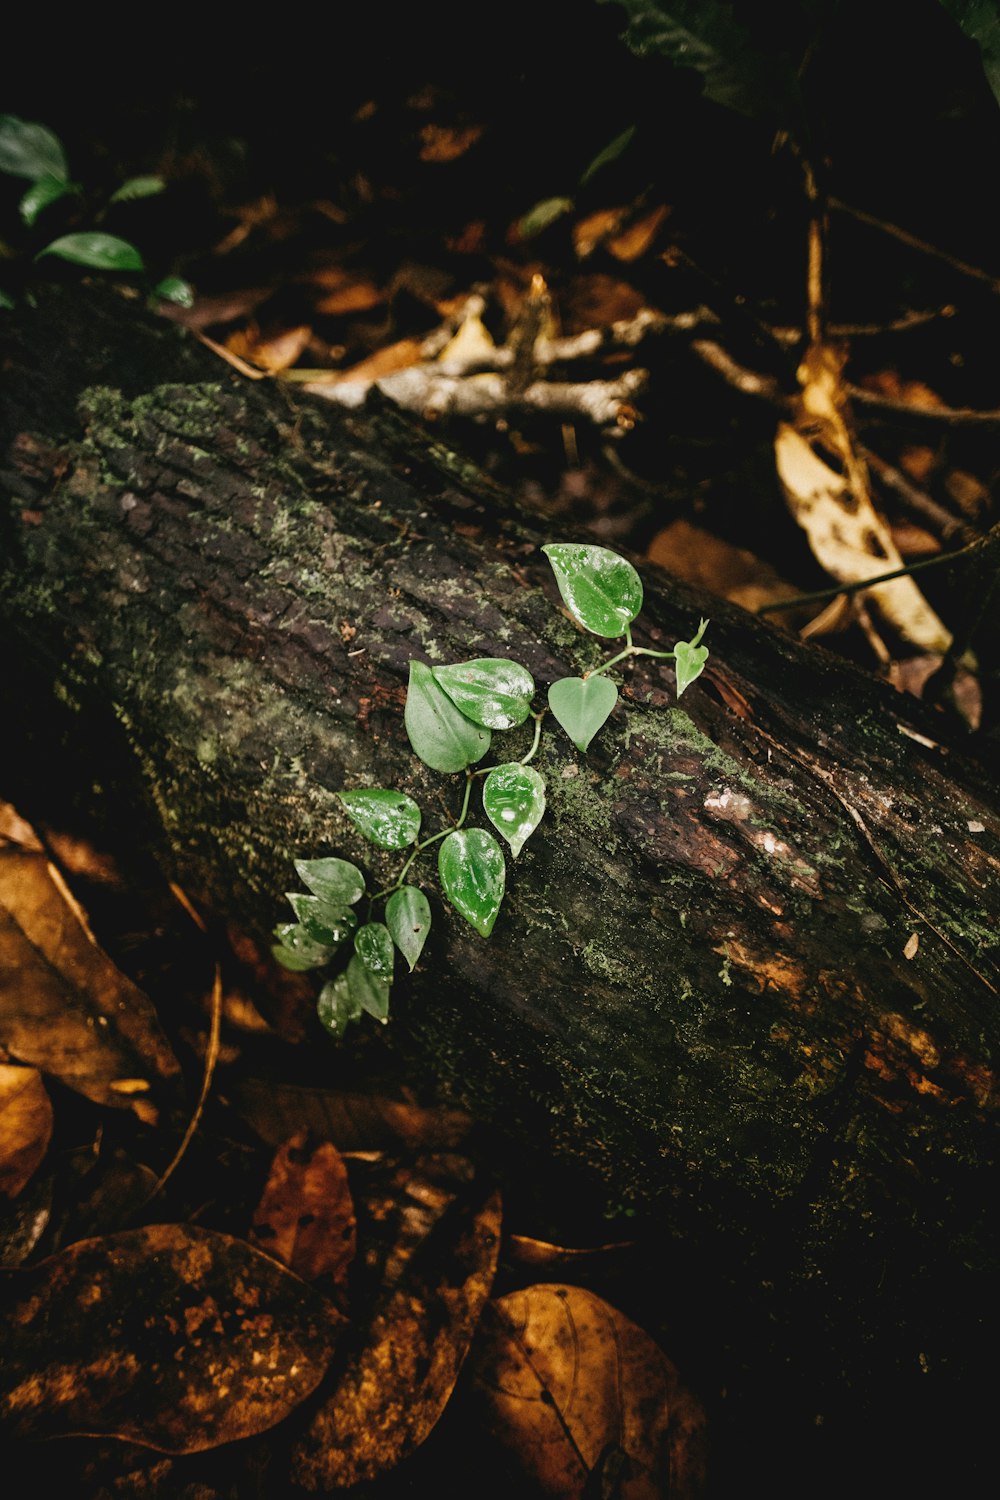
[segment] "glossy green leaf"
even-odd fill
[[[271,947],[273,955],[285,968],[295,971],[303,971],[322,966],[330,960],[335,951],[334,947],[320,943],[313,939],[301,924],[281,924],[274,930],[279,942]]]
[[[335,948],[347,938],[358,923],[355,912],[346,907],[331,904],[314,895],[291,891],[287,897],[302,927],[310,938],[319,943]]]
[[[505,659],[481,658],[464,663],[432,668],[432,675],[460,712],[475,723],[489,729],[506,730],[522,724],[528,716],[535,691],[535,685],[530,673],[518,663]]]
[[[381,975],[374,973],[356,953],[351,957],[346,973],[351,1001],[375,1019],[383,1023],[387,1020],[389,1003],[390,981]]]
[[[606,676],[595,676],[588,678],[566,678],[553,683],[548,692],[549,705],[554,716],[579,750],[586,752],[591,741],[606,721],[613,709],[618,697],[617,687]]]
[[[585,185],[597,172],[620,157],[630,144],[636,132],[637,127],[632,125],[622,132],[600,151],[583,172],[579,180],[581,186]]]
[[[175,276],[168,276],[159,282],[153,291],[153,295],[162,300],[184,308],[191,308],[194,304],[194,291],[190,284],[182,278]]]
[[[326,984],[321,991],[317,1003],[317,1014],[320,1021],[328,1032],[338,1039],[343,1036],[348,1025],[359,1018],[362,1012],[360,1002],[352,991],[345,972]]]
[[[411,661],[409,683],[403,720],[413,750],[426,765],[441,772],[457,772],[478,761],[487,753],[491,740],[490,729],[475,725],[459,711],[435,680],[431,668],[419,661]]]
[[[361,871],[350,862],[337,858],[331,857],[307,861],[299,860],[295,861],[296,872],[313,893],[331,906],[345,906],[355,904],[364,892],[365,882]]]
[[[593,633],[609,638],[621,636],[643,606],[643,586],[638,573],[626,559],[603,547],[583,544],[550,544],[542,549],[549,559],[565,604],[575,619]]]
[[[404,956],[411,972],[417,963],[429,932],[431,923],[431,910],[425,894],[416,886],[404,886],[387,900],[385,911],[386,922],[393,940]]]
[[[542,232],[548,227],[573,209],[574,204],[571,198],[558,196],[542,200],[536,204],[518,221],[518,235],[523,240],[531,239]]]
[[[388,789],[364,789],[338,794],[351,821],[367,839],[384,849],[399,850],[414,842],[419,832],[421,821],[421,811],[417,804],[407,795]]]
[[[700,675],[709,656],[708,648],[700,644],[703,635],[709,622],[703,618],[696,636],[689,642],[677,642],[674,648],[677,690],[678,699],[687,687]]]
[[[20,216],[28,226],[33,226],[38,216],[47,206],[65,196],[78,190],[76,185],[54,177],[46,176],[33,183],[24,194],[19,205]]]
[[[136,200],[160,194],[165,190],[166,184],[163,178],[157,175],[140,175],[128,179],[120,185],[110,197],[109,202],[114,203]]]
[[[490,935],[502,902],[505,886],[505,864],[502,849],[491,833],[481,829],[455,830],[441,843],[439,855],[439,873],[445,894],[456,909],[484,938]]]
[[[68,179],[68,168],[64,148],[55,133],[41,124],[23,121],[12,115],[2,115],[0,119],[0,170],[35,181],[48,177],[64,180]]]
[[[355,936],[354,945],[355,953],[373,974],[391,982],[394,968],[394,951],[392,938],[388,927],[378,922],[370,922],[359,928]]]
[[[483,789],[483,804],[485,812],[498,831],[510,844],[513,857],[517,857],[526,841],[541,820],[545,810],[545,782],[541,775],[529,767],[515,762],[496,767],[486,778]]]
[[[143,260],[137,248],[126,240],[100,231],[82,231],[63,236],[44,248],[35,259],[51,255],[73,263],[105,271],[138,271],[143,269]]]

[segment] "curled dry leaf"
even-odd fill
[[[273,1427],[312,1392],[329,1364],[344,1321],[323,1298],[268,1257],[231,1236],[188,1227],[158,1225],[79,1243],[28,1271],[14,1273],[19,1295],[5,1319],[0,1390],[0,1425],[13,1436],[34,1438],[83,1433],[117,1437],[168,1453],[195,1452],[244,1438]]]
[[[487,1429],[514,1460],[535,1494],[577,1500],[591,1476],[608,1477],[613,1466],[619,1472],[616,1493],[637,1500],[693,1500],[705,1491],[705,1418],[699,1403],[682,1385],[677,1370],[650,1337],[609,1304],[581,1287],[541,1283],[499,1299],[487,1309],[474,1356],[472,1398]],[[599,1482],[593,1493],[606,1492]]]
[[[264,1251],[279,1260],[307,1282],[326,1276],[335,1283],[342,1282],[355,1252],[355,1216],[346,1167],[337,1149],[330,1142],[308,1143],[304,1130],[283,1144],[275,1154],[268,1179],[254,1217],[250,1239]]]
[[[44,1157],[51,1137],[53,1120],[52,1107],[41,1076],[37,1069],[4,1064],[0,1066],[0,1197],[13,1198],[19,1194],[34,1174]]]
[[[400,1266],[398,1280],[385,1293],[332,1391],[293,1450],[293,1481],[311,1493],[367,1482],[393,1468],[428,1436],[447,1404],[495,1275],[500,1229],[500,1201],[497,1193],[451,1202],[447,1215],[435,1219],[435,1234]]]
[[[180,1078],[179,1066],[146,995],[119,970],[97,945],[78,909],[43,856],[6,846],[0,849],[0,1040],[14,1058],[36,1067],[101,1105],[131,1108],[145,1121],[156,1120],[156,1103],[171,1097]]]

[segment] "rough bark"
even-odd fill
[[[916,1406],[963,1390],[964,1366],[987,1335],[979,1308],[995,1277],[995,1154],[1000,818],[988,780],[954,750],[937,749],[938,721],[834,657],[649,571],[637,642],[665,647],[712,615],[710,668],[677,706],[669,665],[640,663],[625,675],[621,703],[585,759],[549,724],[535,763],[549,784],[549,813],[511,872],[502,914],[488,942],[437,900],[432,937],[416,975],[394,988],[393,1035],[448,1091],[536,1154],[562,1163],[615,1204],[661,1219],[666,1270],[687,1276],[699,1315],[742,1327],[749,1298],[806,1417],[844,1409],[844,1380],[870,1394],[887,1378]],[[151,329],[134,311],[96,300],[55,301],[12,327],[7,350],[9,404],[4,463],[9,559],[1,605],[8,641],[65,700],[123,732],[177,878],[262,931],[284,918],[293,858],[337,851],[382,878],[396,866],[354,835],[334,796],[339,789],[381,784],[410,792],[433,824],[460,801],[460,779],[435,776],[411,755],[401,722],[408,663],[506,654],[526,663],[540,685],[596,663],[600,648],[560,612],[537,526],[438,443],[385,408],[344,416],[266,385],[237,384],[172,329]],[[735,1349],[729,1379],[750,1381],[754,1355]]]

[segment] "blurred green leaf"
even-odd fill
[[[19,210],[24,221],[29,226],[33,226],[40,212],[52,203],[69,194],[79,191],[78,185],[50,176],[37,179],[25,193],[21,200]]]
[[[36,256],[36,260],[51,255],[73,263],[104,271],[141,271],[144,265],[142,258],[136,247],[126,240],[100,231],[84,231],[69,234],[58,239],[47,246]]]
[[[140,175],[128,179],[120,185],[110,197],[109,202],[114,203],[130,201],[157,195],[165,190],[166,184],[163,178],[157,175]]]
[[[63,146],[54,132],[41,124],[23,121],[13,115],[2,115],[0,119],[0,170],[35,181],[48,177],[64,181],[68,179],[68,166]]]

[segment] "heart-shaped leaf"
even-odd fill
[[[194,304],[194,291],[190,284],[182,278],[175,276],[168,276],[159,282],[153,290],[153,295],[163,300],[184,308],[191,308]]]
[[[585,753],[591,741],[610,715],[618,698],[618,688],[605,676],[593,676],[589,678],[567,678],[556,681],[549,689],[548,700],[552,713],[577,747]]]
[[[414,752],[429,767],[444,773],[457,772],[480,760],[488,751],[491,740],[490,730],[473,723],[459,710],[435,680],[431,668],[421,662],[411,660],[409,683],[403,721]]]
[[[288,892],[287,897],[306,934],[316,942],[331,947],[339,946],[357,925],[357,915],[348,908],[333,905],[323,901],[318,896],[297,892]]]
[[[520,725],[528,716],[536,685],[527,669],[515,662],[503,659],[483,658],[464,663],[432,668],[434,679],[463,714],[477,724],[491,729],[504,730]]]
[[[387,978],[372,971],[357,953],[350,960],[346,974],[351,1001],[375,1019],[385,1023],[388,1013],[390,982]]]
[[[439,854],[439,874],[446,895],[458,912],[486,938],[490,935],[502,902],[505,885],[505,863],[501,847],[490,832],[478,829],[453,831],[442,843]]]
[[[359,900],[365,889],[364,877],[356,866],[339,858],[330,857],[316,860],[296,860],[295,865],[296,872],[313,893],[323,901],[334,906],[352,905]]]
[[[70,262],[102,270],[113,271],[139,271],[145,267],[142,258],[136,247],[127,241],[100,231],[81,231],[62,236],[41,250],[36,259],[49,255],[53,255]]]
[[[676,688],[678,700],[684,691],[702,672],[710,652],[707,647],[686,642],[678,642],[675,646]]]
[[[335,950],[334,946],[322,944],[313,939],[303,926],[298,924],[281,924],[274,929],[279,942],[271,947],[273,955],[282,966],[294,972],[303,972],[323,965],[329,961]]]
[[[527,839],[538,825],[545,811],[545,783],[540,774],[528,767],[515,762],[496,767],[486,778],[483,789],[483,805],[487,815],[499,832],[510,844],[513,857],[517,857]]]
[[[411,972],[416,965],[430,929],[431,921],[431,910],[426,897],[417,886],[405,886],[388,899],[385,909],[386,923],[394,941],[406,959]]]
[[[348,816],[364,836],[381,848],[393,850],[402,849],[415,841],[421,825],[421,811],[415,801],[406,795],[393,790],[379,789],[363,789],[339,794]]]
[[[355,952],[371,973],[391,982],[394,965],[394,951],[392,939],[388,927],[381,923],[373,922],[360,927],[356,935],[354,943]]]
[[[323,987],[317,1002],[317,1014],[321,1023],[330,1034],[338,1039],[343,1036],[349,1024],[359,1018],[362,1012],[360,1001],[353,992],[349,983],[347,974],[343,973]]]
[[[542,549],[549,558],[564,602],[575,619],[592,633],[609,638],[621,636],[643,606],[643,586],[638,573],[626,560],[608,549],[599,546],[579,544],[549,544]]]

